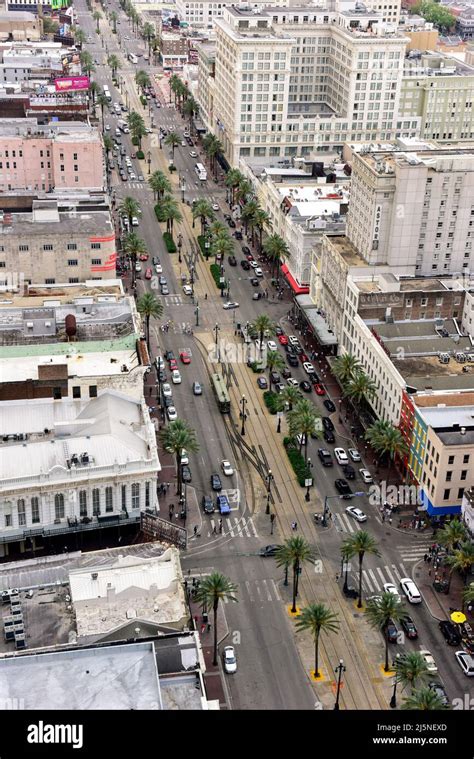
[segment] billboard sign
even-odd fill
[[[74,76],[72,77],[63,77],[55,79],[54,83],[56,92],[68,92],[73,91],[88,90],[90,81],[88,76]]]

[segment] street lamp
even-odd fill
[[[306,463],[307,469],[308,469],[308,476],[305,480],[305,485],[307,489],[306,491],[305,498],[305,499],[308,503],[310,499],[310,487],[311,487],[313,483],[313,479],[309,475],[309,474],[311,474],[312,465],[311,460],[308,456]]]
[[[271,489],[271,485],[272,481],[274,478],[272,473],[269,469],[266,477],[267,487],[267,495],[266,514],[270,514],[270,509]]]
[[[181,251],[182,245],[182,235],[180,232],[178,236],[178,241],[177,245],[178,249],[178,259],[179,263],[182,263]]]
[[[245,437],[245,422],[246,418],[245,407],[247,400],[243,394],[240,403],[242,410],[240,414],[242,420],[241,435]]]
[[[182,193],[182,203],[186,202],[185,201],[185,193],[186,187],[185,178],[183,177],[182,176],[180,188]]]
[[[217,322],[214,328],[215,336],[215,343],[217,346],[218,342],[218,332],[220,331],[220,327],[218,323]]]
[[[200,308],[198,305],[198,301],[196,304],[195,314],[196,316],[196,326],[199,326],[199,316]]]
[[[389,703],[391,708],[396,708],[397,704],[396,697],[397,685],[398,683],[397,678],[397,670],[394,679],[394,684],[393,691],[391,699]],[[396,653],[396,661],[398,661],[400,657],[400,653]]]
[[[342,659],[340,659],[339,664],[335,669],[335,672],[338,673],[337,693],[336,697],[336,701],[334,706],[334,710],[339,710],[339,700],[341,685],[342,673],[346,671],[344,664]]]
[[[276,433],[281,433],[281,418],[282,420],[283,413],[282,411],[278,411],[277,414],[278,421]]]
[[[225,283],[224,272],[225,272],[223,264],[221,262],[220,273],[220,281],[221,297],[224,297],[224,291]]]
[[[150,175],[151,171],[151,152],[149,149],[147,153],[148,171],[148,175]]]

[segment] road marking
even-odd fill
[[[392,567],[395,574],[397,578],[397,580],[399,580],[401,579],[401,575],[396,565],[392,564]]]
[[[250,586],[250,582],[249,581],[245,581],[245,583],[249,597],[250,597],[251,602],[254,602],[254,598],[251,592]]]
[[[373,589],[374,591],[378,589],[379,585],[378,584],[378,580],[373,570],[367,570],[370,575],[371,581],[371,585],[373,582]]]
[[[400,563],[400,567],[401,567],[403,573],[403,577],[408,577],[410,576],[406,569],[405,569],[404,565]]]
[[[262,601],[261,591],[259,586],[257,582],[256,581],[255,586],[257,593],[259,602],[261,599]]]
[[[264,579],[262,582],[263,582],[264,588],[266,592],[268,601],[273,601],[273,598],[267,585],[267,580]]]
[[[252,516],[250,517],[248,521],[252,529],[254,538],[255,537],[258,538],[258,534],[255,527]]]
[[[270,581],[273,587],[275,594],[276,597],[278,601],[282,601],[282,599],[277,585],[274,579],[271,579]]]
[[[232,526],[229,527],[229,532],[232,537],[235,537],[234,531]],[[228,525],[231,524],[230,521],[230,517],[229,520]]]
[[[249,537],[251,537],[250,530],[249,532],[248,525],[245,523],[245,519],[243,519],[242,522],[242,528],[245,532],[245,534]]]
[[[385,580],[385,578],[382,572],[381,568],[377,567],[377,571],[380,576],[382,585],[384,584]]]
[[[396,579],[392,574],[391,569],[386,565],[385,564],[385,569],[387,573],[390,578],[390,581],[395,585],[397,584],[397,580]]]

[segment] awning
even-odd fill
[[[291,274],[286,264],[281,265],[281,271],[291,286],[294,292],[298,295],[305,294],[309,294],[309,287],[300,287],[294,278]]]

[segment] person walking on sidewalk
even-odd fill
[[[293,531],[296,531],[297,529],[297,523],[298,522],[294,521],[291,523],[291,527]]]

